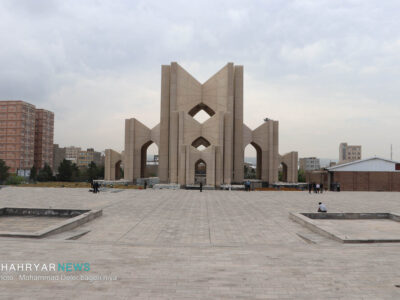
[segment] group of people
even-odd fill
[[[316,183],[318,184],[314,183],[309,183],[308,186],[309,193],[311,193],[313,191],[315,193],[323,193],[323,184],[321,183],[322,184]]]

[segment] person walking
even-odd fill
[[[311,194],[312,188],[312,184],[310,183],[308,183],[308,188],[309,194]]]
[[[98,189],[99,185],[97,182],[93,182],[92,187],[93,185],[93,193],[98,193]]]
[[[200,192],[202,192],[203,187],[203,183],[201,181],[200,183]]]
[[[250,192],[251,190],[251,184],[250,180],[247,180],[247,191]]]

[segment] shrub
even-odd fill
[[[9,176],[6,180],[5,184],[8,185],[18,185],[24,182],[26,180],[23,177],[15,175],[10,175],[12,176]]]

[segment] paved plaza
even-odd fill
[[[385,212],[400,213],[400,193],[353,192],[327,193],[320,195],[304,192],[251,192],[164,190],[109,190],[96,195],[89,193],[86,189],[26,188],[5,187],[0,190],[0,207],[63,208],[68,209],[103,209],[103,216],[81,226],[79,230],[91,231],[77,240],[63,240],[62,235],[42,239],[0,238],[0,264],[37,263],[90,263],[90,276],[110,276],[111,280],[0,280],[0,299],[226,299],[400,299],[400,289],[394,286],[400,284],[400,244],[394,243],[364,244],[342,244],[314,233],[289,219],[289,212],[315,212],[319,201],[326,203],[329,212]],[[373,223],[380,226],[377,230],[383,230],[391,224],[400,225],[392,221]],[[368,233],[371,225],[367,223],[357,229]]]

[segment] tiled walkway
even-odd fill
[[[313,234],[288,218],[289,212],[315,212],[319,201],[325,202],[330,212],[400,212],[400,193],[328,193],[317,195],[304,192],[241,192],[166,190],[127,190],[117,193],[106,192],[95,195],[81,189],[8,188],[0,189],[0,206],[71,208],[83,209],[103,208],[103,216],[81,227],[92,231],[76,241],[14,239],[0,238],[0,263],[13,263],[34,262],[38,263],[89,262],[91,266],[90,275],[117,275],[117,281],[84,280],[34,281],[0,280],[0,299],[67,299],[309,299],[400,299],[400,289],[394,286],[400,283],[400,244],[379,244],[345,245],[320,237],[316,239],[318,243],[310,243],[298,236]]]

